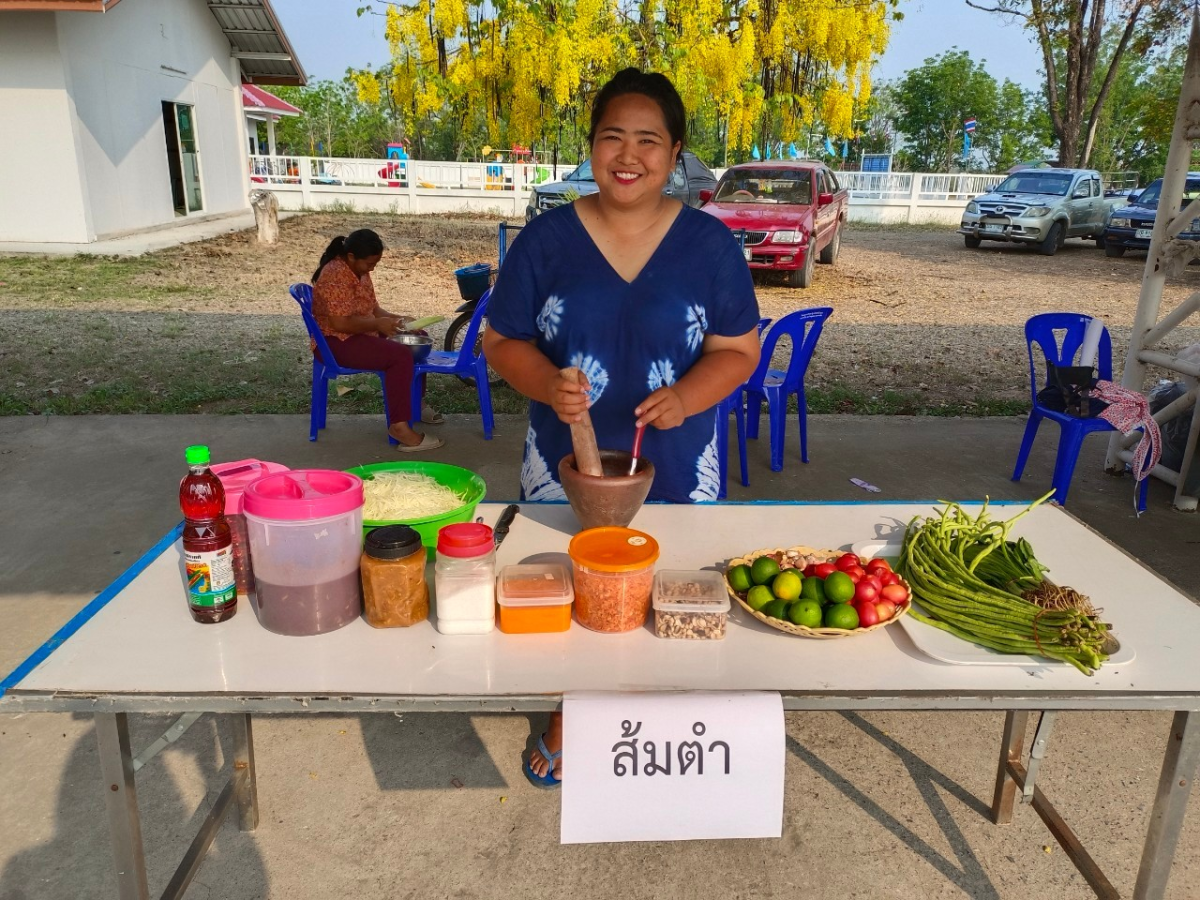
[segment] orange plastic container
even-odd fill
[[[570,543],[568,552],[572,560],[577,617],[581,625],[593,631],[615,633],[631,631],[644,625],[651,607],[654,567],[659,554],[659,546],[653,537],[640,531],[622,527],[605,526],[588,529],[577,534]]]
[[[571,625],[572,615],[573,589],[564,566],[559,564],[527,564],[505,566],[497,579],[498,626],[502,632],[512,634],[545,633],[567,631]]]

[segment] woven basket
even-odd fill
[[[861,627],[851,630],[828,628],[811,628],[797,625],[765,615],[749,606],[743,597],[730,586],[727,577],[725,582],[728,593],[747,613],[759,621],[773,628],[796,636],[819,639],[834,639],[852,637],[878,630],[894,623],[908,613],[911,603],[898,607],[894,616],[888,620],[866,628]],[[761,549],[729,561],[726,568],[726,573],[735,566],[744,564],[749,566],[757,558],[766,555],[795,551],[802,555],[816,557],[824,561],[833,562],[846,551],[817,549],[801,546],[784,549]]]

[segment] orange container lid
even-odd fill
[[[573,561],[590,569],[615,573],[635,571],[652,565],[659,557],[659,545],[653,537],[643,532],[623,527],[608,526],[588,529],[579,533],[571,540],[568,551]]]

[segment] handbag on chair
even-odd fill
[[[1091,396],[1091,391],[1097,381],[1095,368],[1090,366],[1058,366],[1048,360],[1046,384],[1037,394],[1037,403],[1051,411],[1064,413],[1081,418],[1089,418],[1097,416],[1106,408],[1108,404]]]

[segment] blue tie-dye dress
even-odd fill
[[[558,367],[579,366],[591,384],[591,415],[600,448],[629,450],[633,442],[636,407],[655,389],[675,382],[699,359],[704,335],[739,336],[755,329],[759,315],[751,275],[729,228],[713,217],[685,205],[646,265],[631,284],[624,281],[607,262],[583,226],[572,204],[543,213],[523,228],[508,253],[490,299],[488,327],[511,339],[530,340]],[[719,486],[715,408],[687,418],[680,427],[664,430],[648,427],[641,452],[657,467],[650,499],[677,502],[716,500]],[[532,401],[521,476],[522,498],[533,501],[565,499],[556,473],[560,458],[572,451],[570,430],[547,405]]]

